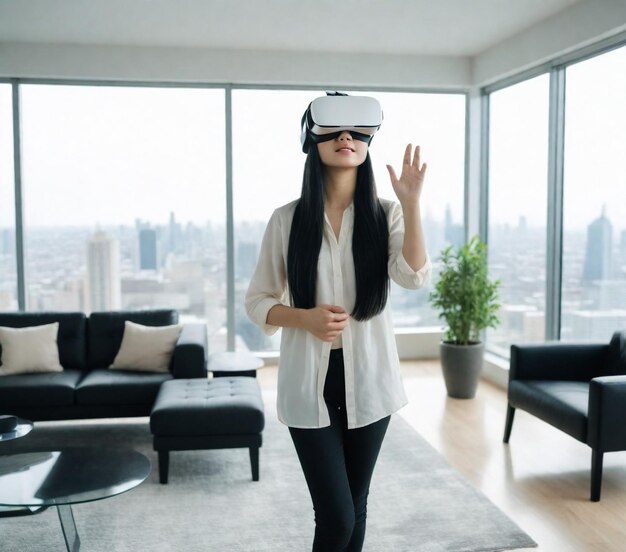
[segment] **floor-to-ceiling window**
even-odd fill
[[[324,91],[234,90],[232,106],[233,116],[233,189],[235,230],[236,328],[239,344],[254,350],[277,350],[280,342],[280,331],[270,337],[264,335],[246,316],[243,304],[243,298],[253,272],[266,223],[275,208],[300,197],[305,155],[300,149],[300,123],[303,112],[313,98],[324,95]],[[385,164],[392,164],[400,176],[405,148],[408,143],[421,145],[423,161],[428,162],[428,173],[422,198],[423,225],[429,251],[433,260],[437,259],[442,248],[449,243],[461,244],[464,239],[463,205],[464,198],[465,96],[461,94],[437,94],[393,93],[370,91],[347,91],[351,95],[372,95],[380,101],[384,115],[383,125],[373,139],[370,149],[379,196],[397,201]],[[437,315],[428,304],[429,287],[417,291],[404,289],[392,283],[391,300],[396,328],[440,325]]]
[[[549,74],[544,74],[490,94],[489,123],[489,171],[488,248],[490,277],[502,280],[500,292],[501,306],[499,314],[501,326],[486,333],[489,350],[507,357],[511,342],[543,341],[545,321],[547,184],[548,140]]]
[[[626,328],[626,172],[623,167],[626,151],[626,46],[567,67],[566,74],[563,235],[561,340],[589,340],[607,342],[613,331]]]
[[[234,90],[232,94],[233,130],[233,188],[235,247],[235,314],[237,341],[236,348],[246,348],[257,351],[277,351],[280,343],[280,330],[269,338],[247,317],[244,306],[244,297],[256,263],[266,225],[275,208],[300,197],[304,163],[307,155],[302,152],[300,141],[300,120],[309,103],[321,93],[315,91],[287,90]]]
[[[553,192],[554,208],[547,212],[547,185],[560,190],[559,171],[555,171],[554,182],[547,182],[549,74],[545,74],[491,93],[489,99],[489,203],[488,214],[489,264],[492,275],[503,279],[501,327],[487,332],[489,349],[506,356],[511,343],[545,340],[545,306],[560,305],[560,312],[552,313],[552,318],[561,322],[550,333],[558,332],[563,341],[589,340],[607,342],[614,331],[626,328],[626,181],[622,165],[626,144],[626,47],[621,47],[552,71],[565,71],[565,89],[562,97],[555,92],[555,113],[563,113],[564,151],[554,151],[554,166],[558,168],[563,154],[562,196]],[[547,276],[554,280],[556,275],[546,275],[546,250],[558,251],[562,242],[562,254],[553,264],[561,270],[560,287],[545,301]],[[548,235],[546,229],[548,218],[556,233]],[[555,137],[558,133],[559,118],[555,117]]]
[[[15,220],[13,144],[12,88],[10,84],[0,83],[0,310],[18,310],[17,285],[16,254]]]
[[[379,196],[397,201],[390,179],[386,164],[392,165],[398,177],[401,173],[403,157],[407,144],[420,145],[422,162],[427,162],[427,173],[421,199],[422,222],[427,248],[435,267],[431,283],[419,290],[406,290],[392,282],[390,297],[395,328],[440,327],[442,323],[435,310],[430,307],[428,296],[438,275],[438,259],[443,248],[450,244],[457,246],[464,242],[464,216],[465,118],[465,94],[439,94],[375,92],[359,92],[373,95],[379,100],[383,109],[384,119],[380,129],[375,136],[370,149]]]
[[[226,291],[224,90],[138,87],[21,85],[22,157],[27,310],[82,310],[87,312],[112,309],[177,308],[183,320],[207,320],[213,351],[226,348],[222,328],[226,327]]]
[[[97,310],[155,308],[176,308],[184,320],[204,320],[209,326],[211,351],[226,349],[227,282],[225,112],[224,89],[127,86],[20,84],[21,150],[26,310]],[[309,102],[325,91],[233,89],[232,94],[234,261],[236,347],[270,351],[278,348],[281,332],[267,338],[247,318],[242,304],[266,223],[274,208],[299,197],[305,157],[300,146],[300,119]],[[392,164],[400,175],[403,152],[407,143],[422,145],[422,161],[428,162],[429,171],[422,199],[423,223],[429,252],[435,263],[442,248],[449,243],[460,244],[463,240],[465,94],[431,94],[352,91],[377,97],[383,106],[384,122],[371,147],[379,196],[396,200],[385,164]],[[0,86],[2,172],[0,176],[0,262],[2,266],[0,297],[3,309],[17,308],[11,84]],[[392,285],[391,301],[395,324],[398,329],[441,325],[426,299],[431,287],[414,292]]]

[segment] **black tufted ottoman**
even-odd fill
[[[158,451],[160,483],[168,483],[169,450],[196,450],[222,448],[249,448],[253,481],[259,481],[259,449],[262,444],[262,431],[264,427],[264,408],[259,385],[256,378],[235,376],[207,379],[177,379],[165,381],[161,386],[150,416],[150,428],[153,435],[153,449]]]

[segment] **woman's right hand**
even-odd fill
[[[336,305],[329,305],[323,304],[307,310],[305,329],[323,341],[333,342],[348,324],[349,315],[344,308]]]

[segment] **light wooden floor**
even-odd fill
[[[438,361],[404,361],[402,365],[403,379],[410,403],[398,412],[455,468],[534,539],[540,547],[524,550],[544,552],[626,552],[626,452],[609,453],[604,455],[604,472],[601,501],[593,504],[589,499],[589,486],[591,451],[588,447],[523,411],[517,411],[509,446],[502,442],[507,401],[505,391],[485,381],[480,382],[476,398],[470,400],[452,399],[447,396]],[[277,368],[269,366],[258,371],[261,388],[276,390]]]

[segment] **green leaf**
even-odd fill
[[[445,321],[447,326],[445,341],[457,344],[467,344],[479,341],[479,332],[488,327],[495,328],[500,323],[497,314],[500,308],[499,295],[500,280],[489,280],[487,261],[487,247],[477,235],[472,237],[468,243],[456,250],[451,245],[442,250],[441,257],[442,268],[433,290],[428,297],[432,306],[439,311],[439,318]]]

